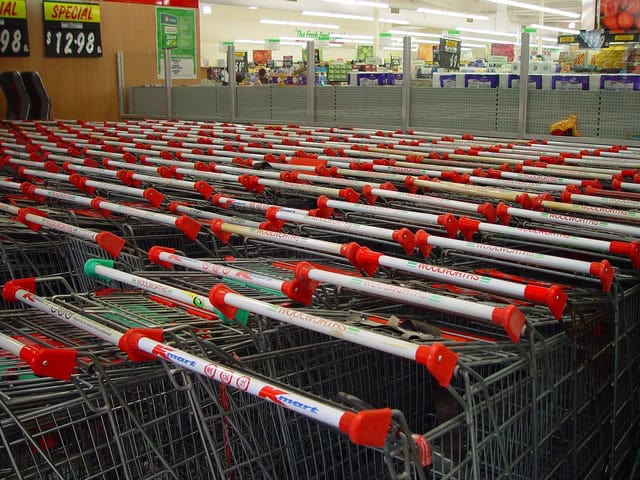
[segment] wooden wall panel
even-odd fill
[[[25,71],[34,70],[39,72],[52,99],[52,118],[94,120],[118,120],[116,53],[120,51],[124,53],[126,86],[164,83],[156,77],[155,6],[112,2],[101,2],[101,28],[103,56],[99,58],[49,58],[44,56],[42,0],[27,0],[29,33],[29,43],[32,54],[28,57],[0,58],[0,71],[12,70]],[[180,85],[199,84],[204,77],[204,69],[196,68],[200,78],[193,80],[176,80],[173,84]],[[0,94],[0,118],[4,118],[6,106],[4,96]],[[199,45],[199,32],[196,32],[196,45]],[[196,28],[198,28],[198,10],[196,10]],[[196,61],[200,63],[198,50]]]

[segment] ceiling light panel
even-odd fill
[[[384,18],[379,18],[378,22],[382,23],[386,23],[402,25],[408,25],[411,23],[407,20],[402,19]]]
[[[309,16],[329,18],[333,18],[351,20],[373,22],[374,18],[370,16],[355,15],[351,14],[333,13],[328,12],[306,11],[302,11],[301,14],[305,16]],[[384,23],[396,24],[405,25],[409,25],[409,21],[403,19],[385,18],[379,18],[377,22]]]
[[[336,3],[344,5],[348,5],[357,6],[379,8],[384,9],[389,8],[389,4],[378,2],[363,0],[319,0],[327,3]]]
[[[388,33],[392,33],[393,34],[410,36],[421,37],[435,38],[439,38],[443,35],[439,34],[426,33],[418,32],[414,32],[410,31],[400,30],[390,29],[392,30],[388,30]]]
[[[485,0],[492,3],[515,7],[524,9],[537,11],[576,19],[581,17],[581,15],[577,13],[557,9],[513,0]]]
[[[303,11],[300,13],[304,16],[311,16],[318,17],[335,18],[353,20],[369,21],[373,21],[373,17],[369,16],[364,16],[347,14],[333,13],[326,12],[308,11]]]
[[[502,32],[489,30],[469,28],[465,27],[457,27],[456,30],[462,32],[485,34],[497,36],[502,36],[514,38],[518,38],[519,34],[511,32]]]
[[[330,36],[334,38],[349,39],[358,39],[369,40],[373,40],[373,36],[371,35],[359,35],[347,34],[331,33]]]
[[[298,26],[313,28],[331,29],[336,30],[340,28],[339,25],[332,24],[314,23],[307,22],[289,21],[278,20],[268,19],[261,19],[259,22],[263,24],[277,25]]]
[[[577,34],[581,33],[579,32],[581,31],[573,29],[567,28],[560,28],[551,26],[547,26],[538,24],[533,24],[529,26],[538,30],[550,31],[562,33]]]
[[[461,18],[468,18],[480,20],[487,20],[490,18],[482,15],[471,14],[460,12],[442,10],[426,8],[418,8],[416,11],[419,13],[446,16]]]

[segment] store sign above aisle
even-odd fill
[[[266,48],[272,51],[276,51],[280,49],[280,39],[267,39],[266,43],[265,41]]]
[[[57,2],[44,0],[43,6],[45,53],[46,57],[102,57],[102,50],[100,25],[101,13],[99,4],[83,3]]]
[[[296,30],[296,36],[297,38],[313,40],[329,40],[331,34],[327,32],[321,32],[297,29]]]
[[[219,45],[219,52],[222,53],[226,53],[228,49],[230,46],[234,46],[234,42],[230,41],[224,41],[226,42],[221,42]]]
[[[26,0],[0,0],[0,56],[29,56],[29,51],[26,5]]]
[[[379,47],[387,47],[391,46],[392,40],[392,34],[388,33],[380,33],[379,36]]]

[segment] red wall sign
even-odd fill
[[[515,54],[514,49],[514,44],[491,44],[491,56],[503,56],[507,57],[507,62],[513,62]]]
[[[173,7],[192,8],[196,9],[199,8],[199,0],[102,0],[105,1],[124,3],[143,4],[169,7]]]

